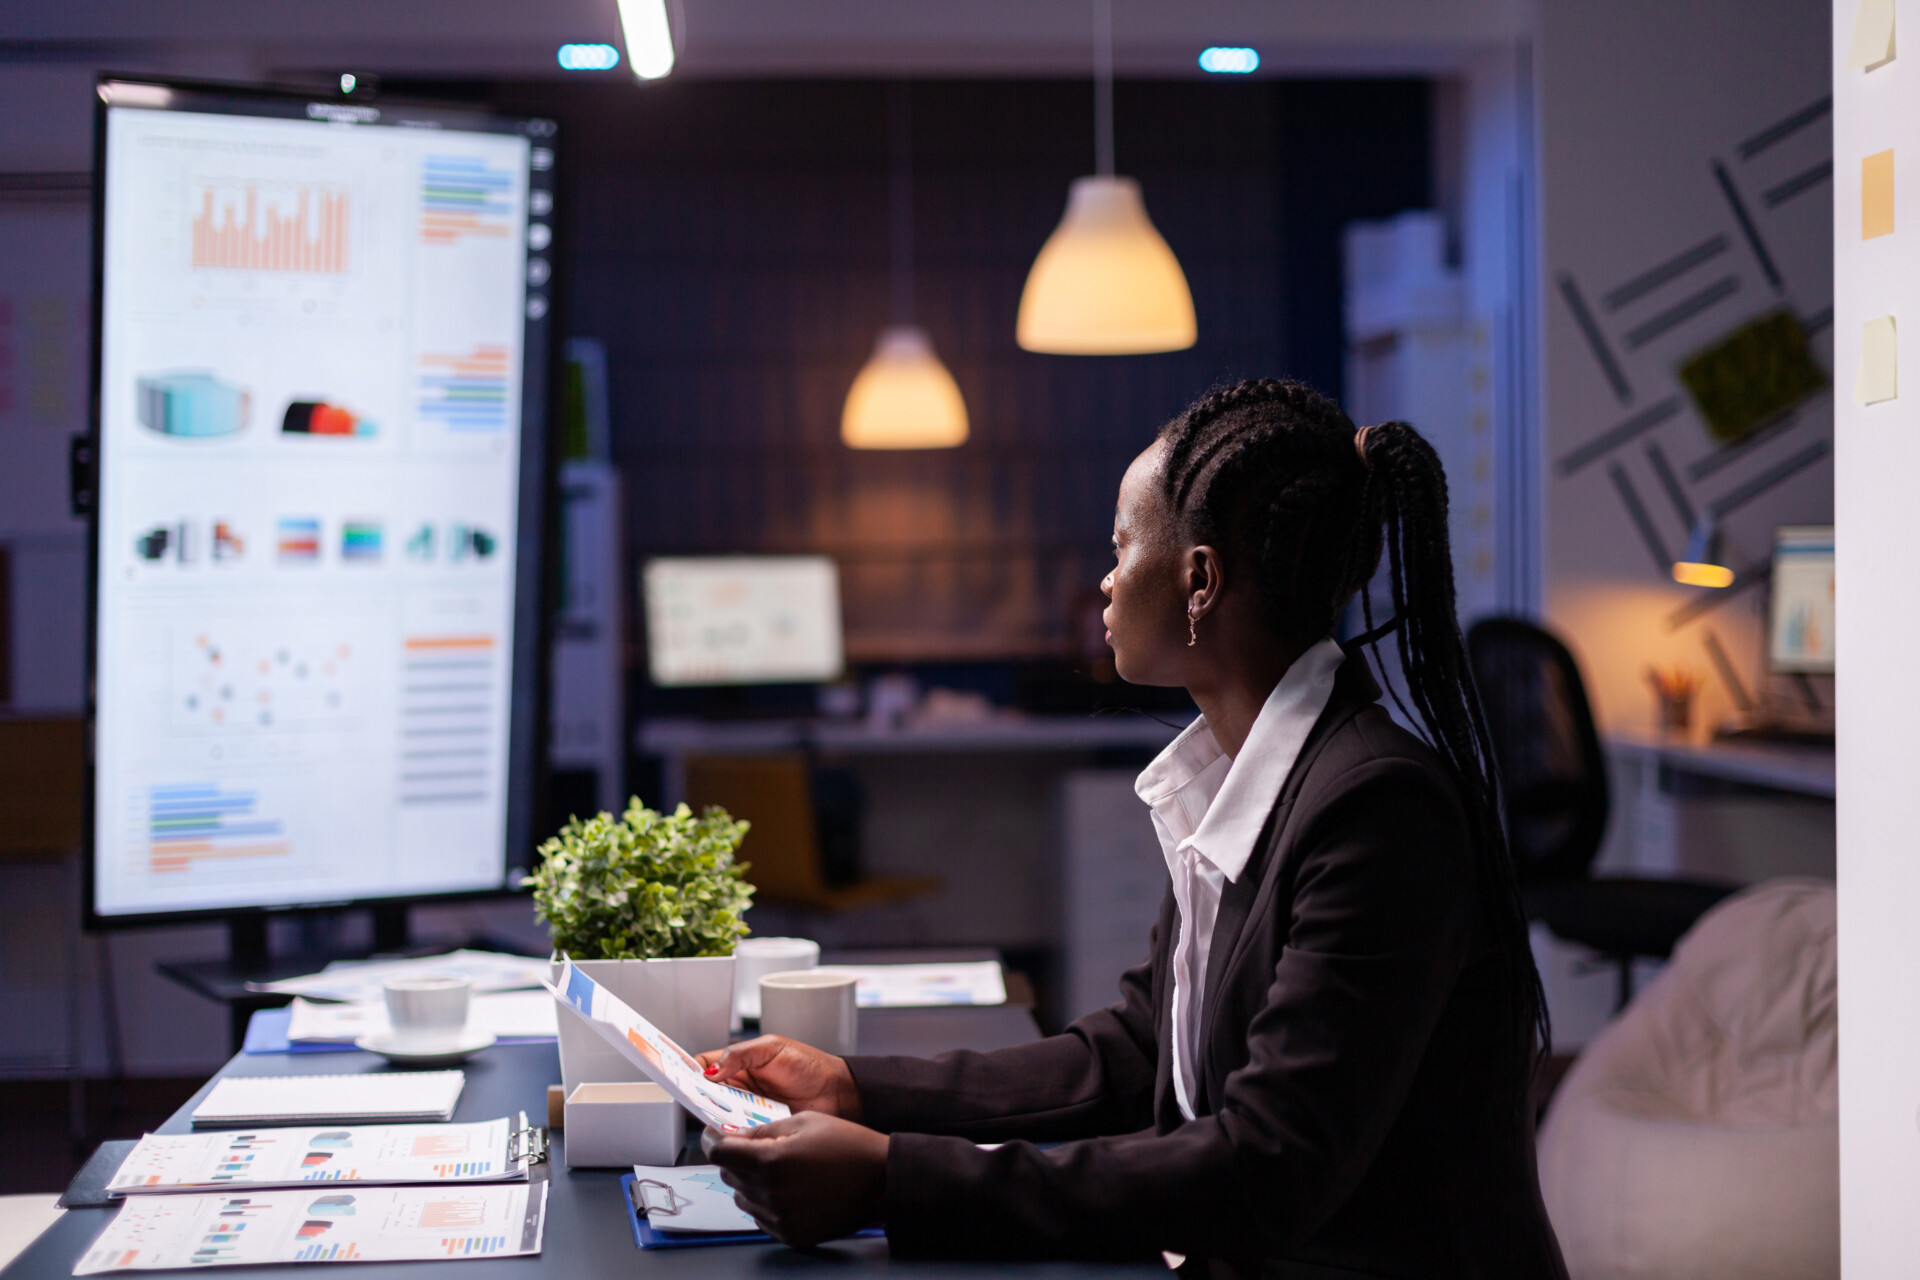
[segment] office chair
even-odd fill
[[[690,757],[686,763],[686,801],[697,812],[709,804],[721,805],[734,817],[753,824],[741,845],[740,857],[751,865],[746,877],[756,886],[756,902],[777,903],[829,914],[840,914],[936,894],[944,885],[940,877],[909,875],[857,876],[845,851],[844,813],[829,812],[823,825],[821,809],[841,810],[845,807],[834,786],[819,787],[806,755],[797,754]]]
[[[1570,651],[1550,633],[1524,618],[1498,617],[1475,622],[1466,635],[1468,655],[1486,715],[1501,779],[1508,837],[1528,918],[1542,921],[1555,935],[1601,954],[1618,967],[1617,1009],[1625,1006],[1633,995],[1633,962],[1639,957],[1669,958],[1675,944],[1700,916],[1733,891],[1733,886],[1697,880],[1591,876],[1591,866],[1599,850],[1610,809],[1606,764],[1579,669]]]

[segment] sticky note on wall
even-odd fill
[[[1890,234],[1894,231],[1894,151],[1889,149],[1863,158],[1861,174],[1861,207],[1862,239],[1870,239]]]
[[[1850,43],[1847,64],[1848,70],[1871,69],[1895,58],[1895,33],[1894,0],[1860,0],[1856,15]]]
[[[1895,399],[1897,395],[1897,339],[1895,318],[1890,315],[1867,320],[1863,328],[1861,350],[1854,396],[1856,403],[1873,404]]]

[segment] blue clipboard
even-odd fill
[[[631,1188],[637,1176],[629,1172],[620,1178],[622,1200],[636,1246],[643,1250],[715,1246],[728,1244],[773,1243],[773,1237],[761,1232],[719,1233],[700,1232],[688,1233],[664,1232],[654,1228],[634,1203]],[[855,1233],[859,1237],[877,1237],[885,1235],[883,1228],[873,1227]]]

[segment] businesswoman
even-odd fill
[[[1455,618],[1443,472],[1432,448],[1403,422],[1357,430],[1334,402],[1294,382],[1255,380],[1208,394],[1171,422],[1129,468],[1118,494],[1105,617],[1120,676],[1134,683],[1186,687],[1203,713],[1138,778],[1171,874],[1147,961],[1122,976],[1119,1002],[1042,1041],[996,1052],[842,1059],[772,1036],[704,1056],[709,1075],[784,1098],[798,1115],[712,1147],[738,1202],[778,1237],[804,1247],[882,1221],[896,1256],[1156,1258],[1165,1250],[1214,1275],[1534,1278],[1566,1274],[1538,1194],[1527,1091],[1545,1029],[1543,1000],[1497,812],[1492,758]],[[1344,649],[1329,638],[1344,607],[1373,575],[1385,548],[1394,613]],[[1397,648],[1407,733],[1382,706],[1365,647],[1391,633]]]

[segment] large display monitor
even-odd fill
[[[1768,662],[1773,671],[1785,674],[1833,674],[1835,670],[1835,555],[1834,528],[1830,525],[1781,526],[1776,530],[1771,578]]]
[[[465,110],[108,78],[100,81],[96,157],[96,458],[91,645],[94,763],[87,912],[91,926],[495,892],[515,883],[533,845],[531,812],[541,732],[541,578],[555,133],[552,122]]]

